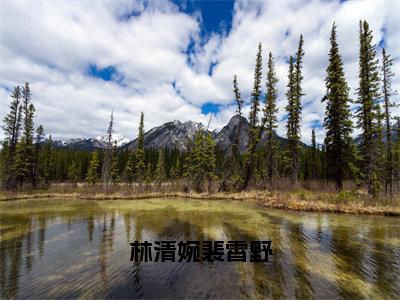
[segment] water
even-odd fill
[[[98,201],[49,199],[45,200],[23,200],[0,203],[0,298],[89,297],[204,298],[208,297],[221,298],[329,298],[346,297],[400,298],[400,218],[328,214],[320,213],[300,213],[268,209],[249,202],[210,200],[162,199]],[[245,262],[130,262],[130,243],[134,241],[153,241],[166,239],[179,240],[272,240],[273,253],[270,262],[261,263]]]

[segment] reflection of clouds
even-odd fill
[[[262,208],[251,203],[235,201],[221,201],[165,199],[161,200],[107,201],[91,202],[77,201],[72,204],[64,201],[50,200],[42,202],[43,214],[37,206],[29,216],[30,201],[19,207],[28,214],[23,218],[2,215],[3,204],[0,202],[0,226],[8,227],[11,232],[7,240],[0,239],[1,297],[39,298],[50,297],[130,297],[175,298],[180,297],[193,298],[200,297],[230,298],[249,297],[258,298],[281,297],[288,298],[312,296],[316,298],[331,297],[392,297],[400,292],[397,280],[400,276],[398,265],[399,257],[400,225],[396,218],[292,212]],[[135,239],[152,242],[162,239],[183,240],[272,240],[273,255],[268,263],[230,263],[224,262],[204,263],[134,263],[129,261],[131,251],[129,244]],[[89,241],[87,219],[92,219],[93,242]],[[43,242],[43,254],[39,258],[37,248]],[[25,262],[28,256],[33,258],[28,269]],[[50,213],[55,207],[59,208],[60,213]],[[70,207],[67,211],[62,209],[63,205]],[[30,238],[28,232],[35,232]]]

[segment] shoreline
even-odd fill
[[[389,205],[387,204],[382,206],[366,205],[365,200],[347,200],[339,201],[334,199],[340,195],[338,193],[286,192],[249,191],[247,192],[223,193],[195,193],[173,192],[146,192],[128,195],[120,193],[94,193],[90,194],[77,192],[67,193],[48,192],[41,193],[41,192],[29,194],[1,195],[0,202],[36,199],[61,198],[87,200],[135,200],[153,198],[185,198],[211,200],[220,200],[255,201],[263,207],[293,211],[318,212],[348,214],[355,214],[376,215],[400,217],[400,205]]]

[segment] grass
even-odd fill
[[[28,190],[17,192],[6,192],[4,191],[0,193],[0,201],[39,198],[52,198],[85,199],[101,200],[110,199],[137,199],[171,197],[199,199],[229,199],[241,201],[256,201],[262,206],[274,208],[298,211],[306,211],[363,214],[371,214],[393,216],[400,216],[400,196],[371,198],[363,190],[344,190],[340,192],[330,191],[319,191],[301,188],[288,191],[280,189],[270,191],[266,190],[252,190],[241,192],[223,192],[195,193],[188,190],[183,184],[143,185],[121,185],[108,187],[80,185],[76,186],[65,184],[53,185],[49,190]]]

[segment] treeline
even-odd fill
[[[118,149],[112,140],[114,121],[112,113],[107,132],[108,139],[105,148],[97,150],[92,153],[71,149],[55,149],[50,136],[45,141],[43,127],[39,126],[34,134],[33,123],[35,108],[30,102],[31,94],[28,82],[23,88],[17,86],[11,96],[10,111],[4,120],[3,129],[6,135],[1,152],[1,176],[2,186],[7,189],[15,189],[29,183],[34,188],[48,187],[51,181],[70,181],[75,183],[83,181],[93,185],[99,183],[105,186],[122,183],[153,183],[161,185],[165,181],[182,179],[192,188],[198,191],[210,190],[212,183],[218,182],[218,190],[242,190],[258,186],[274,188],[274,184],[284,179],[295,185],[299,182],[310,180],[334,182],[339,190],[343,188],[343,182],[351,180],[359,187],[365,186],[369,194],[376,196],[380,193],[392,194],[395,186],[400,185],[400,118],[391,116],[392,98],[396,93],[391,89],[393,61],[383,48],[380,63],[376,49],[372,41],[372,32],[366,21],[359,21],[359,86],[357,90],[357,99],[351,100],[336,35],[336,23],[332,27],[330,41],[329,62],[325,77],[326,92],[322,100],[327,105],[323,122],[326,133],[323,145],[316,144],[315,128],[312,128],[311,146],[305,147],[301,144],[300,128],[302,113],[302,100],[305,95],[302,88],[303,76],[304,39],[301,34],[296,52],[289,58],[288,81],[286,93],[287,141],[282,143],[277,137],[277,79],[272,52],[268,56],[265,84],[262,73],[263,50],[260,42],[257,50],[249,122],[249,141],[244,152],[240,151],[241,122],[239,122],[233,143],[227,153],[218,148],[208,130],[199,130],[192,140],[187,140],[187,151],[163,149],[144,149],[144,112],[141,113],[138,137],[135,148]],[[238,116],[242,117],[244,103],[240,91],[237,75],[233,79],[233,89]],[[358,146],[351,137],[355,125],[362,130],[361,141]],[[356,103],[355,117],[358,123],[352,123],[351,103]]]

